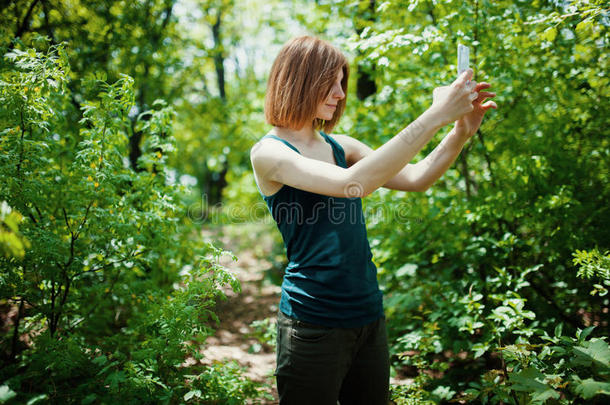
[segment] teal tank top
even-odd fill
[[[288,316],[306,322],[325,326],[350,328],[363,326],[383,316],[382,294],[378,286],[376,266],[373,262],[360,198],[341,198],[322,195],[283,185],[281,189],[271,196],[262,195],[283,238],[288,260],[281,289],[280,310]],[[320,133],[331,146],[336,163],[341,167],[347,168],[345,153],[341,145],[326,133]],[[270,133],[262,138],[272,137],[282,142],[295,151],[300,153],[292,144]]]

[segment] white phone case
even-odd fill
[[[458,57],[457,70],[458,76],[462,74],[463,72],[469,68],[469,49],[468,47],[461,44],[458,44]]]

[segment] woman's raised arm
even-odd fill
[[[329,196],[344,197],[365,197],[389,181],[425,146],[439,129],[473,110],[472,102],[479,95],[472,91],[476,83],[470,81],[473,74],[472,69],[468,69],[449,86],[435,88],[433,95],[433,103],[431,107],[399,133],[379,148],[347,169],[318,160],[302,156],[279,142],[267,139],[259,141],[251,150],[251,162],[258,178],[288,185],[299,189]]]

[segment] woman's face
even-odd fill
[[[332,119],[335,112],[337,108],[337,103],[345,97],[341,84],[343,77],[343,73],[342,69],[339,71],[335,81],[327,97],[324,101],[319,104],[316,113],[316,118],[328,121]]]

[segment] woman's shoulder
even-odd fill
[[[274,132],[270,131],[259,139],[252,147],[250,150],[250,155],[252,156],[258,152],[264,151],[266,155],[273,155],[279,150],[281,151],[289,148],[297,152],[298,152],[294,146],[284,139],[280,137],[276,134]]]
[[[345,146],[349,146],[349,143],[352,138],[349,136],[344,134],[330,133],[332,134],[327,134],[327,135],[338,143],[345,149]]]

